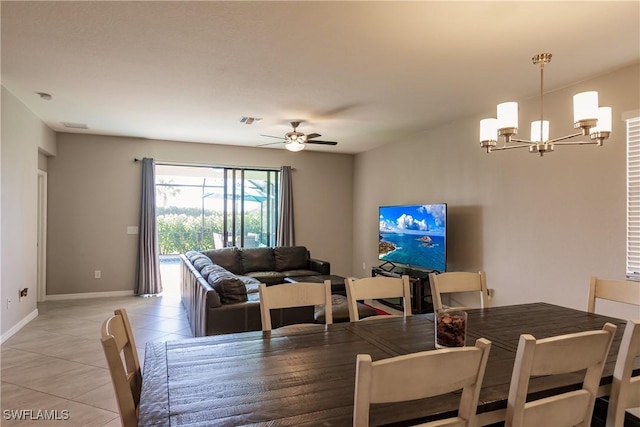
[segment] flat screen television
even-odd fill
[[[388,263],[395,265],[399,264],[422,270],[441,272],[446,271],[447,250],[446,246],[447,206],[444,202],[437,204],[385,206],[379,206],[379,260],[386,261],[381,267]]]

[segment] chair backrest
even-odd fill
[[[139,404],[142,382],[142,376],[136,347],[130,323],[125,309],[115,309],[115,314],[104,321],[101,330],[101,340],[106,359],[108,364],[123,427],[133,427],[138,425],[137,410]]]
[[[592,276],[590,282],[590,287],[587,312],[595,313],[596,298],[603,299],[629,304],[640,305],[640,282],[621,280],[608,280],[600,279],[596,276]]]
[[[350,277],[345,279],[345,285],[347,293],[349,316],[352,323],[360,320],[357,303],[360,300],[365,300],[387,298],[403,298],[403,316],[411,316],[411,298],[408,275],[404,275],[400,277],[377,276],[358,279]],[[380,318],[387,318],[390,316],[371,316],[361,320],[368,320]]]
[[[640,407],[640,376],[632,377],[632,373],[635,359],[640,355],[640,321],[634,320],[629,320],[625,328],[621,344],[619,349],[614,372],[612,385],[610,394],[606,426],[623,427],[624,423],[626,409],[631,408]]]
[[[312,283],[306,282],[290,283],[268,286],[262,282],[259,287],[261,318],[263,331],[268,331],[272,330],[271,314],[271,309],[325,305],[325,323],[330,325],[333,321],[331,291],[331,280],[326,280],[322,283]]]
[[[480,296],[479,308],[484,308],[488,302],[488,292],[485,271],[476,273],[470,272],[449,272],[438,274],[430,273],[429,278],[433,303],[434,311],[445,307],[442,302],[442,294],[462,292],[477,292]],[[455,307],[461,309],[470,307]]]
[[[537,340],[532,335],[522,334],[520,338],[511,380],[507,404],[506,427],[515,426],[541,426],[545,425],[590,427],[596,396],[604,366],[616,329],[615,325],[606,322],[602,330],[590,331],[558,336]],[[553,375],[576,372],[586,369],[581,390],[562,393],[542,399],[526,401],[531,376]]]
[[[457,391],[463,389],[457,417],[442,420],[429,426],[443,425],[452,426],[474,426],[478,400],[487,361],[491,345],[490,341],[480,337],[474,346],[420,352],[372,362],[371,356],[367,354],[357,355],[355,385],[353,427],[369,426],[369,416],[370,404],[398,402],[431,397]]]

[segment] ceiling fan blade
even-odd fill
[[[333,141],[328,141],[315,140],[311,140],[306,142],[306,143],[313,144],[332,145],[337,145],[337,142]]]
[[[266,135],[262,134],[259,136],[266,137],[275,138],[279,139],[284,140],[285,138],[278,136]]]
[[[276,142],[260,144],[256,145],[258,147],[271,145],[280,144],[284,143],[284,141],[279,141],[281,142]]]
[[[307,139],[316,138],[321,136],[321,134],[316,133],[312,133],[307,135]]]

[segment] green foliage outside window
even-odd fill
[[[203,216],[201,210],[196,208],[186,208],[170,207],[164,208],[158,207],[156,214],[159,245],[161,255],[185,253],[190,250],[204,250],[213,249],[213,233],[222,233],[223,227],[223,213],[219,211],[205,211]],[[260,211],[247,211],[244,217],[244,225],[246,233],[254,233],[259,236],[261,235]]]

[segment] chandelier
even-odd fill
[[[598,107],[598,93],[594,91],[585,92],[574,95],[573,99],[574,121],[574,128],[581,131],[565,136],[549,139],[549,121],[544,120],[543,100],[544,66],[551,61],[552,54],[548,53],[537,54],[532,58],[533,64],[540,66],[540,120],[531,123],[531,135],[530,140],[513,138],[518,132],[518,102],[505,102],[497,105],[497,118],[488,118],[480,121],[480,145],[488,152],[518,148],[528,148],[530,153],[534,153],[542,156],[546,153],[554,151],[554,145],[602,145],[604,140],[610,137],[612,118],[611,107]],[[581,136],[589,136],[589,141],[566,141]],[[503,146],[497,146],[497,141],[502,136]]]

